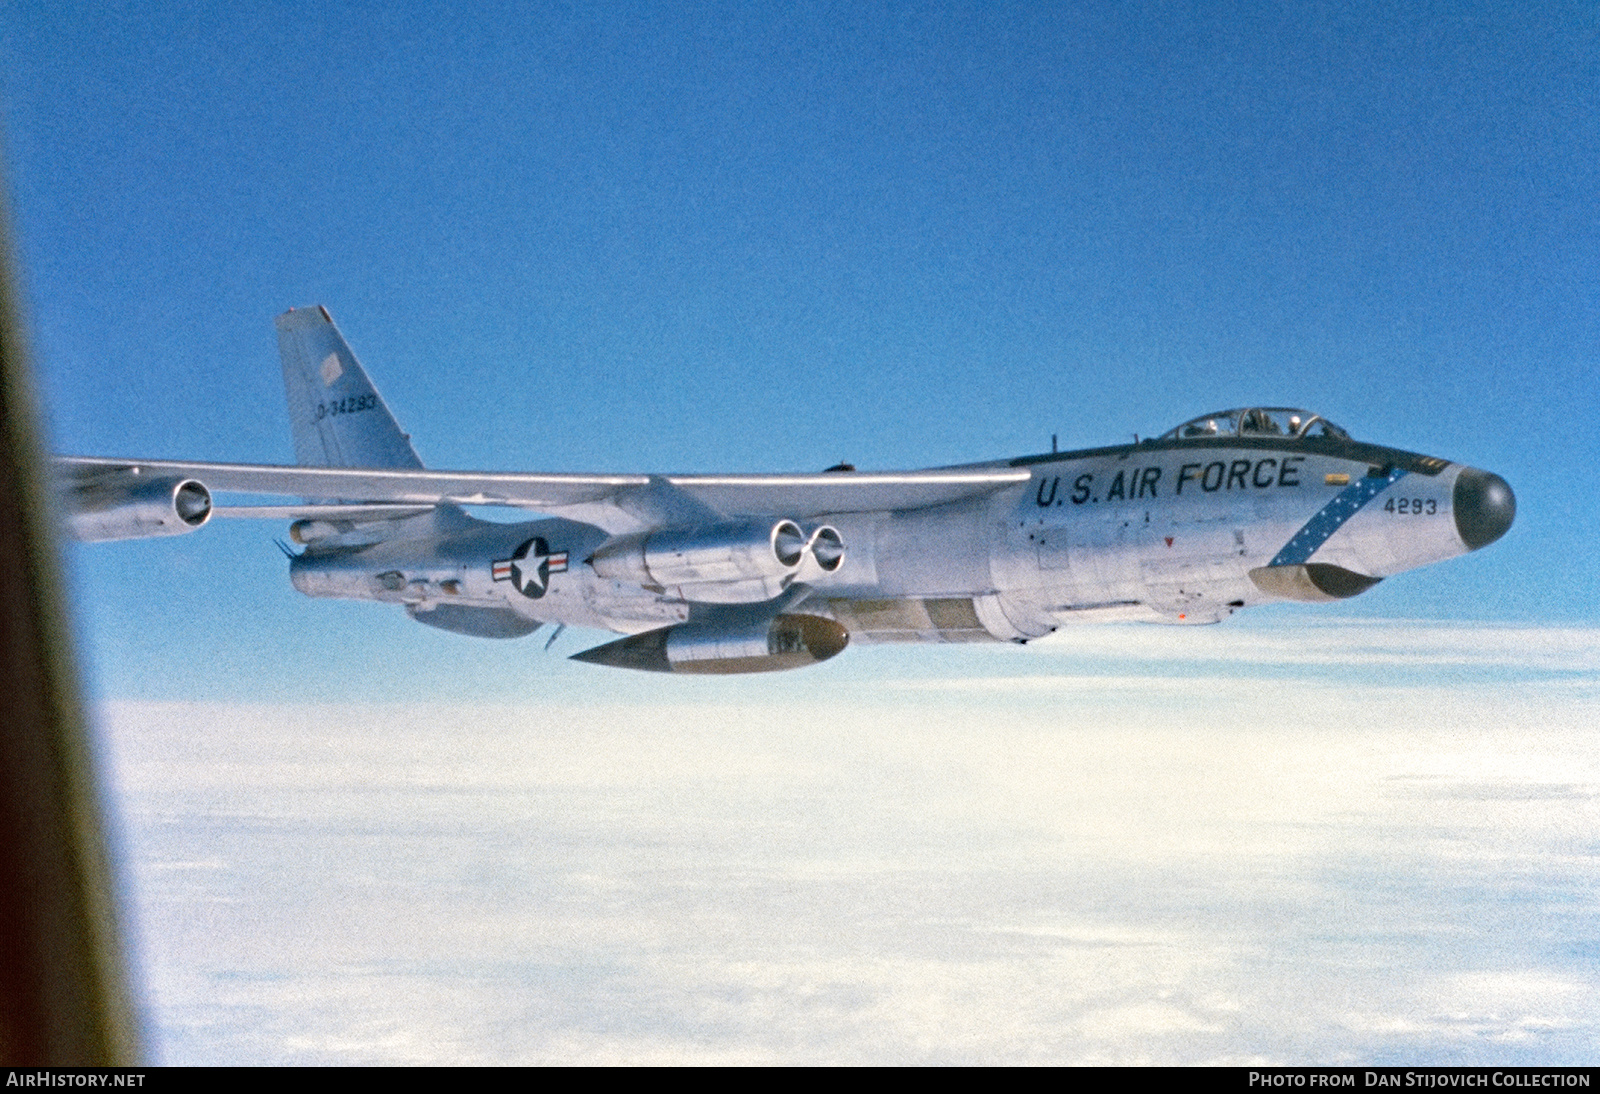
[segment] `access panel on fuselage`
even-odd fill
[[[1306,454],[1283,451],[1187,447],[1176,450],[1135,448],[1088,458],[1039,465],[1031,490],[1018,507],[1013,550],[1033,554],[1039,585],[1059,591],[1062,604],[1138,601],[1163,614],[1220,617],[1249,598],[1261,599],[1246,574],[1292,530],[1299,511],[1314,503],[1306,488]]]

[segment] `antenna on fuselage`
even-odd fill
[[[1054,433],[1052,435],[1052,454],[1058,454],[1058,435]]]

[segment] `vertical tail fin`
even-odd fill
[[[396,468],[423,468],[419,457],[333,322],[325,307],[319,306],[290,310],[275,319],[297,463],[306,466]]]

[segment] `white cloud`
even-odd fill
[[[1591,742],[1600,707],[1592,691],[1346,682],[1287,671],[1266,682],[1206,674],[928,682],[838,681],[822,695],[723,686],[661,691],[659,702],[463,708],[116,704],[107,710],[155,1024],[168,1059],[179,1061],[1092,1062],[1545,1061],[1590,1059],[1600,1025],[1593,956],[1600,765]],[[1489,642],[1419,628],[1383,642],[1439,658],[1480,641],[1486,658],[1515,657]]]
[[[1232,664],[1448,666],[1500,666],[1530,670],[1592,673],[1600,669],[1600,628],[1372,621],[1229,622],[1216,627],[1166,627],[1138,625],[1067,628],[1028,648],[1043,658],[1089,657],[1099,660],[1175,663],[1203,660]]]

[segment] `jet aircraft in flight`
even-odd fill
[[[815,474],[680,475],[452,472],[427,470],[323,306],[289,310],[276,320],[296,456],[296,466],[72,457],[57,458],[69,530],[83,540],[187,534],[216,516],[290,519],[290,581],[304,595],[396,603],[419,623],[470,636],[517,639],[548,623],[609,630],[625,636],[573,656],[600,665],[684,673],[744,673],[799,667],[830,659],[850,642],[1031,641],[1074,623],[1134,620],[1172,624],[1216,623],[1242,608],[1273,601],[1330,601],[1355,596],[1388,576],[1481,548],[1503,536],[1515,516],[1515,495],[1501,476],[1445,460],[1360,441],[1320,415],[1300,408],[1256,407],[1209,413],[1136,443],[911,472],[861,472],[843,464]],[[473,518],[462,506],[504,506],[542,514],[523,524]],[[217,506],[213,494],[232,493],[299,499],[282,505]]]

